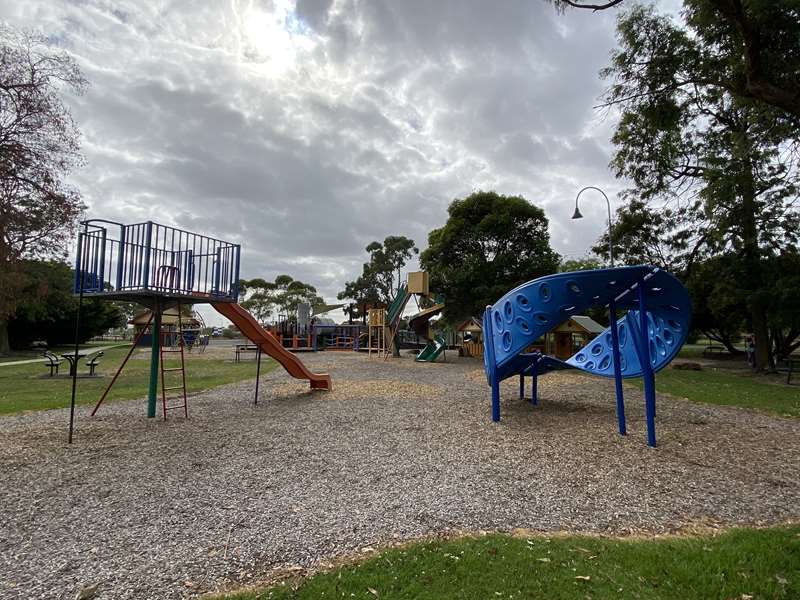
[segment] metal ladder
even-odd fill
[[[166,349],[164,343],[160,344],[160,358],[163,417],[166,421],[168,411],[183,409],[185,418],[188,418],[188,406],[186,385],[184,343],[182,323],[182,312],[180,302],[177,306],[178,318],[178,327],[176,332],[178,347],[171,346]],[[167,386],[167,373],[176,373],[180,372],[180,384]],[[180,366],[166,367],[166,361],[168,356],[174,359],[174,355],[180,353]],[[167,398],[167,392],[174,392],[180,390],[180,394]],[[168,405],[168,401],[174,401],[182,399],[182,403]],[[169,379],[175,379],[176,375],[170,375]]]

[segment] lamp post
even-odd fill
[[[614,372],[618,426],[620,435],[626,435],[626,423],[622,383],[621,364],[619,345],[615,299],[612,297],[609,302],[609,325],[611,336],[612,357]],[[578,219],[583,218],[578,206],[579,198],[583,192],[590,189],[600,192],[606,201],[608,210],[608,237],[610,266],[614,268],[614,261],[612,239],[612,220],[610,202],[606,194],[600,189],[594,186],[586,186],[579,191],[575,200],[575,209],[572,219]]]
[[[612,268],[614,265],[614,261],[612,239],[612,222],[610,202],[606,194],[600,189],[594,186],[586,186],[580,190],[576,196],[575,205],[575,211],[571,219],[579,219],[583,217],[579,209],[578,202],[581,195],[584,191],[591,189],[600,192],[606,201],[608,210],[608,237],[610,265]]]

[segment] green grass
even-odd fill
[[[407,600],[539,599],[633,598],[638,599],[775,599],[800,597],[800,525],[760,530],[736,529],[714,537],[673,537],[654,540],[611,539],[574,536],[524,539],[500,535],[425,543],[389,550],[360,564],[346,566],[299,581],[290,581],[265,590],[244,592],[224,597],[239,600],[311,600],[345,598]]]
[[[680,370],[667,368],[656,375],[656,388],[659,393],[665,393],[697,402],[753,408],[785,416],[800,417],[800,386],[790,386],[766,379],[764,376],[754,375],[745,370],[737,371],[707,368],[701,371]],[[629,382],[641,389],[642,385],[641,379],[634,379]]]
[[[41,358],[45,350],[58,355],[64,353],[74,350],[74,345],[66,345],[62,346],[56,346],[45,349],[27,350],[14,350],[10,353],[5,355],[0,355],[0,364],[10,362],[25,360],[37,359]],[[81,349],[93,347],[104,347],[125,344],[125,342],[99,342],[93,341],[80,345]]]
[[[691,359],[703,358],[703,352],[707,345],[708,344],[684,344],[678,354],[678,357],[682,358]]]
[[[38,410],[65,407],[69,405],[71,390],[71,378],[51,378],[46,376],[50,371],[41,363],[0,367],[0,414],[8,414],[28,410]],[[245,379],[255,378],[255,364],[253,360],[237,363],[231,362],[233,350],[223,358],[194,353],[187,353],[186,367],[187,387],[188,392],[196,392]],[[147,397],[149,381],[149,350],[138,350],[128,362],[122,374],[115,384],[109,396],[111,400]],[[97,401],[130,347],[117,347],[104,352],[98,371],[103,377],[95,379],[78,379],[77,400],[79,404],[93,403]],[[262,361],[262,374],[277,366],[273,360]],[[68,373],[68,365],[65,360],[61,367],[61,373]],[[81,359],[80,372],[89,371],[84,365],[85,359]],[[172,373],[171,376],[179,377],[180,373]]]

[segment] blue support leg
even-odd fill
[[[616,394],[616,409],[617,413],[619,434],[624,436],[627,433],[621,369],[621,364],[619,348],[617,322],[615,301],[612,299],[609,305],[609,310],[610,324],[612,343],[612,354]]]
[[[491,384],[492,402],[492,419],[495,423],[500,421],[500,396],[499,381],[493,379]]]
[[[655,418],[655,382],[650,357],[647,311],[646,308],[646,297],[645,282],[639,283],[639,299],[641,354],[642,372],[644,387],[646,419],[648,443],[649,447],[656,447]]]

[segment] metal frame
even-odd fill
[[[655,372],[665,367],[677,354],[689,330],[691,303],[685,287],[668,273],[651,265],[554,274],[528,282],[510,291],[493,305],[487,306],[483,317],[484,367],[491,392],[493,421],[500,421],[500,381],[519,374],[519,398],[525,398],[525,376],[532,376],[531,403],[537,404],[537,377],[549,370],[575,368],[596,375],[615,379],[616,409],[619,433],[625,436],[627,429],[622,384],[622,378],[639,377],[643,378],[648,445],[655,446]],[[525,349],[535,340],[565,320],[591,306],[608,306],[610,317],[610,327],[566,361],[538,353],[525,353]],[[620,320],[616,318],[617,308],[628,311]]]
[[[109,298],[147,303],[148,298],[155,296],[199,302],[237,301],[239,289],[240,246],[226,241],[151,222],[126,224],[100,219],[82,221],[83,230],[79,233],[75,267],[75,291],[82,290],[88,296],[103,296]]]
[[[148,221],[140,223],[128,224],[102,219],[89,219],[81,222],[77,242],[74,289],[79,298],[75,348],[77,354],[81,309],[84,297],[136,302],[149,307],[153,313],[150,321],[152,334],[150,378],[147,411],[147,417],[156,417],[159,371],[162,379],[162,402],[166,419],[166,392],[163,374],[162,362],[161,331],[162,311],[172,305],[183,303],[216,303],[237,302],[239,294],[240,245]],[[105,399],[136,346],[135,343],[92,412],[93,416]],[[72,443],[76,382],[73,378],[68,441]],[[183,358],[183,338],[180,332],[182,383],[185,415],[189,416],[185,398],[185,366]]]

